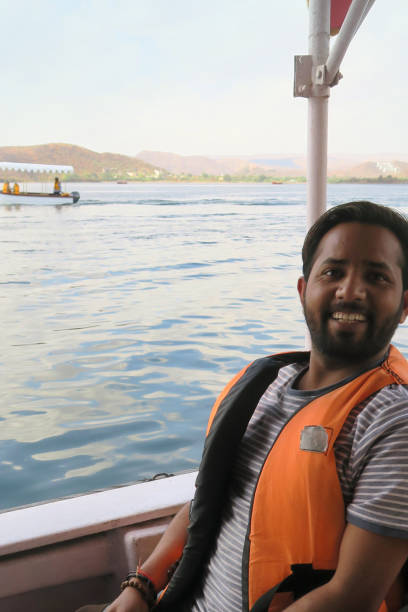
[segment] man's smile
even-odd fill
[[[366,322],[366,316],[360,313],[352,312],[348,312],[336,311],[331,314],[330,318],[335,320],[344,322],[349,323],[362,322]]]

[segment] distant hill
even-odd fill
[[[149,151],[142,151],[136,155],[136,158],[152,165],[163,169],[174,174],[185,174],[198,175],[205,173],[212,175],[220,175],[225,171],[222,165],[216,160],[201,156],[184,156],[169,152]]]
[[[75,174],[72,178],[83,180],[104,180],[127,179],[160,175],[160,171],[152,165],[134,157],[111,153],[98,153],[88,149],[74,145],[61,143],[46,144],[30,146],[0,147],[0,161],[11,161],[29,163],[59,164],[70,165],[74,167]]]
[[[305,156],[295,154],[291,155],[263,154],[236,156],[202,156],[198,155],[186,156],[168,152],[152,151],[142,151],[135,156],[129,156],[113,153],[98,153],[89,149],[65,143],[53,143],[31,146],[0,147],[0,161],[72,165],[76,173],[70,176],[71,180],[103,180],[112,181],[151,180],[164,179],[189,180],[195,178],[202,180],[212,177],[222,180],[249,180],[269,180],[284,178],[291,180],[306,175],[306,161]],[[408,155],[373,154],[365,155],[337,155],[328,157],[328,175],[334,180],[360,179],[374,180],[408,179]],[[0,178],[24,179],[19,172],[0,171]],[[30,179],[45,180],[41,175],[31,175]]]
[[[263,175],[267,177],[293,177],[306,176],[306,158],[297,154],[284,156],[275,154],[268,155],[236,156],[185,156],[167,152],[153,151],[142,151],[136,155],[137,158],[162,169],[172,174],[200,176],[205,173],[214,176],[219,176],[227,174],[251,177],[255,175]],[[328,176],[343,179],[350,177],[371,179],[388,176],[395,178],[408,178],[408,161],[396,161],[389,155],[380,155],[376,157],[372,155],[363,156],[356,155],[344,156],[338,155],[328,157]]]
[[[408,155],[402,155],[398,158],[391,154],[376,154],[358,155],[328,155],[328,177],[338,177],[343,179],[351,177],[373,179],[381,177],[408,178]],[[306,174],[306,156],[293,155],[281,156],[275,154],[269,155],[259,155],[247,156],[240,158],[240,163],[248,162],[255,165],[258,171],[269,171],[281,176],[301,176]],[[220,161],[233,158],[216,158]]]
[[[380,160],[378,161],[370,161],[348,168],[346,172],[348,177],[349,176],[360,178],[377,178],[380,176],[384,177],[403,178],[408,178],[408,163],[400,161],[388,161]]]
[[[276,169],[267,165],[262,166],[244,157],[208,157],[195,155],[191,156],[185,156],[173,153],[156,151],[141,151],[136,157],[155,166],[174,174],[195,175],[206,174],[216,176],[228,174],[250,175],[261,174],[269,174],[273,177],[276,173]],[[282,173],[281,168],[278,172]]]

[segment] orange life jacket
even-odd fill
[[[362,373],[351,381],[310,402],[295,414],[283,429],[269,453],[259,477],[252,503],[250,526],[243,554],[243,610],[254,612],[281,612],[296,598],[328,581],[336,569],[340,544],[345,527],[345,507],[337,472],[333,446],[351,409],[382,388],[393,383],[408,384],[408,363],[398,350],[391,346],[388,357],[380,366]],[[177,592],[190,581],[197,580],[210,548],[211,537],[215,537],[217,522],[211,519],[211,512],[220,512],[236,447],[261,396],[284,364],[305,360],[305,353],[276,355],[256,362],[241,371],[220,395],[211,413],[206,443],[196,485],[197,489],[192,508],[189,538],[179,566],[159,606],[160,610],[176,610]],[[388,612],[384,602],[378,612]]]
[[[380,389],[393,383],[408,382],[408,365],[406,359],[392,346],[389,355],[382,365],[362,374],[348,383],[314,400],[297,413],[287,424],[268,455],[256,487],[250,526],[248,575],[249,593],[249,609],[272,586],[279,584],[292,574],[292,566],[311,565],[314,570],[336,570],[340,544],[345,527],[345,507],[337,471],[333,447],[346,419],[353,408]],[[277,612],[282,609],[277,602],[267,610]],[[313,435],[317,449],[313,450]],[[302,446],[302,437],[306,438]]]

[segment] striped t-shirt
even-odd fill
[[[334,447],[338,474],[347,510],[347,521],[355,525],[376,533],[388,536],[408,538],[408,389],[399,385],[392,385],[381,390],[354,408],[349,415],[337,439]],[[260,400],[250,420],[236,459],[223,512],[220,529],[203,577],[202,584],[191,608],[192,612],[237,612],[242,610],[242,560],[245,537],[249,521],[250,503],[260,470],[270,449],[284,425],[296,411],[313,399],[346,383],[354,377],[330,387],[316,391],[295,390],[292,385],[306,364],[295,364],[281,368],[278,377],[268,388]]]

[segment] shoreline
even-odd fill
[[[62,179],[64,185],[83,183],[108,184],[117,184],[121,185],[147,183],[180,184],[261,184],[278,186],[282,185],[307,184],[306,177],[284,177],[273,179],[262,179],[239,177],[226,180],[220,177],[192,178],[180,178],[168,177],[158,178],[150,177],[126,180],[122,179],[112,179],[114,180],[82,178],[79,177],[74,179],[68,180]],[[332,177],[328,177],[327,184],[368,184],[372,185],[379,184],[396,184],[401,185],[408,184],[408,178],[399,179],[386,177],[374,178],[364,178],[350,177],[344,178]],[[21,179],[7,179],[11,182],[40,184],[44,184],[44,181],[36,181],[31,178],[28,182]]]

